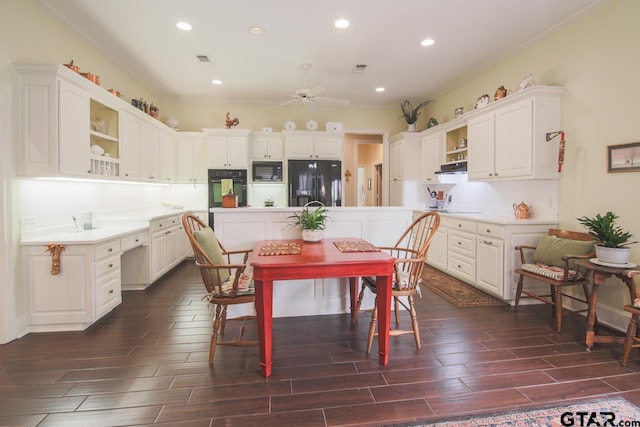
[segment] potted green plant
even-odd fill
[[[631,254],[631,250],[626,246],[637,242],[629,240],[634,236],[630,232],[623,230],[615,221],[619,218],[614,212],[608,212],[604,215],[597,214],[595,217],[590,217],[584,216],[577,219],[586,229],[593,238],[596,244],[596,256],[599,262],[619,265],[623,265],[627,264]]]
[[[302,231],[302,240],[309,242],[318,242],[323,238],[327,220],[329,219],[328,210],[321,202],[311,202],[304,205],[304,206],[300,213],[294,213],[288,217],[290,225],[300,227]]]
[[[411,131],[416,131],[416,124],[418,117],[420,114],[420,109],[422,108],[431,102],[430,100],[425,101],[419,104],[414,108],[412,104],[409,100],[405,100],[399,105],[401,106],[402,116],[405,120],[409,127],[408,130]]]

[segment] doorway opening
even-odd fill
[[[384,141],[387,136],[385,131],[366,133],[345,133],[345,160],[342,172],[346,175],[343,198],[345,202],[344,206],[382,206],[384,202],[382,192],[383,185],[382,178],[384,151]],[[379,168],[375,169],[377,164]]]

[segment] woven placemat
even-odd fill
[[[380,250],[379,248],[366,241],[339,241],[333,242],[340,252],[379,252]]]
[[[262,256],[287,255],[297,255],[301,254],[301,248],[299,243],[295,242],[280,242],[276,243],[267,243],[261,246],[259,250],[259,255]]]

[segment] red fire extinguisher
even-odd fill
[[[559,144],[558,165],[558,172],[562,172],[562,166],[564,162],[565,144],[565,134],[564,132],[560,132],[560,136],[561,136]]]

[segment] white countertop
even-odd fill
[[[50,243],[73,244],[94,244],[99,243],[148,229],[149,225],[148,221],[125,221],[111,224],[105,226],[89,230],[77,231],[73,231],[73,227],[67,227],[68,231],[62,231],[58,230],[49,232],[34,232],[29,236],[22,236],[21,245],[45,245]]]
[[[471,209],[459,209],[446,212],[436,211],[444,217],[459,218],[498,224],[503,225],[553,225],[559,223],[556,218],[535,217],[522,220],[517,220],[512,213],[486,212],[481,212]],[[241,207],[239,208],[211,208],[209,212],[230,214],[237,213],[248,213],[263,214],[267,212],[288,212],[300,210],[303,207]],[[414,209],[405,207],[389,206],[382,206],[380,207],[326,207],[330,211],[334,210],[347,211],[359,211],[384,210],[388,211],[407,210],[417,211]]]
[[[39,245],[52,243],[71,244],[94,244],[99,243],[149,229],[150,221],[182,214],[186,212],[205,211],[207,209],[179,209],[153,208],[149,209],[134,210],[105,217],[100,217],[96,220],[98,227],[90,230],[75,231],[73,225],[65,225],[45,230],[38,230],[22,233],[21,240],[21,245]]]

